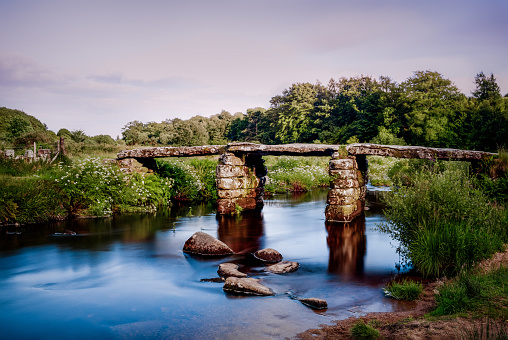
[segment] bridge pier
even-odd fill
[[[334,152],[329,163],[330,189],[327,198],[327,205],[325,211],[325,218],[327,222],[349,222],[363,213],[365,205],[366,188],[367,178],[367,161],[365,155],[354,156],[348,155],[343,155],[339,152]]]
[[[264,187],[267,171],[264,165],[264,161],[260,155],[224,153],[219,158],[219,162],[216,169],[216,182],[218,198],[217,203],[217,214],[236,214],[244,210],[249,210],[262,209],[263,205]]]

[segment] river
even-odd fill
[[[351,226],[326,225],[324,218],[326,190],[318,190],[296,196],[284,195],[266,200],[262,213],[249,213],[240,218],[216,216],[210,206],[175,207],[152,214],[127,214],[101,219],[84,219],[34,226],[25,226],[0,234],[0,337],[4,339],[156,339],[267,339],[293,337],[298,333],[336,320],[371,312],[391,311],[401,307],[396,301],[383,297],[382,287],[395,273],[399,259],[391,237],[376,230],[376,224],[383,221],[382,209],[372,201],[366,202],[370,209]],[[218,265],[223,262],[237,262],[249,276],[259,278],[277,294],[271,297],[235,296],[223,292],[221,283],[201,281],[217,277]],[[183,243],[197,231],[203,231],[223,241],[239,254],[225,258],[208,259],[190,256],[182,252]],[[277,249],[286,260],[300,263],[299,271],[288,274],[265,273],[262,266],[252,261],[250,253],[267,247]],[[328,309],[316,312],[289,296],[322,298],[328,301]],[[63,230],[74,230],[77,235],[62,235]]]

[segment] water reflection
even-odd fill
[[[237,253],[251,253],[264,248],[263,240],[264,230],[264,223],[263,216],[261,211],[251,211],[249,212],[244,212],[241,217],[217,215],[218,227],[218,238],[229,246]]]
[[[320,324],[370,311],[392,311],[392,302],[384,298],[381,290],[382,282],[391,277],[397,257],[388,236],[377,231],[373,226],[384,219],[378,208],[369,203],[370,211],[350,224],[325,225],[324,214],[327,190],[297,195],[277,196],[267,200],[263,211],[244,213],[242,217],[216,216],[212,206],[173,207],[150,214],[124,214],[110,218],[67,221],[53,224],[20,227],[22,234],[0,234],[0,243],[0,326],[3,338],[78,338],[75,334],[83,334],[83,338],[130,338],[134,337],[195,339],[222,338],[268,339],[289,337]],[[225,261],[240,264],[240,270],[260,280],[276,292],[277,296],[262,298],[247,297],[239,298],[224,293],[220,283],[200,281],[205,278],[217,278],[217,266]],[[184,242],[197,231],[202,231],[220,239],[241,255],[208,259],[183,254]],[[284,275],[266,272],[262,264],[251,260],[250,252],[267,247],[279,250],[286,260],[300,262],[300,270]],[[318,314],[287,296],[287,291],[301,297],[319,297],[328,301],[329,309]],[[67,229],[77,231],[77,236],[53,235]],[[30,321],[31,327],[26,327],[26,320]]]
[[[338,274],[346,278],[358,277],[363,275],[364,267],[364,258],[366,253],[365,214],[363,214],[350,222],[346,223],[340,223],[326,222],[326,229],[328,233],[327,242],[330,254],[329,259],[328,272]]]

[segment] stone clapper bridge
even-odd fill
[[[239,210],[249,210],[262,209],[263,205],[264,188],[267,172],[262,156],[268,155],[283,156],[324,156],[331,157],[329,164],[330,185],[325,212],[326,222],[348,222],[361,215],[365,207],[366,186],[368,173],[367,155],[389,156],[399,158],[414,158],[434,160],[458,160],[476,163],[496,155],[496,154],[478,151],[412,146],[401,146],[358,143],[346,145],[301,144],[268,145],[249,143],[232,143],[227,145],[218,145],[183,147],[158,147],[123,150],[118,153],[118,160],[135,159],[148,168],[155,167],[155,158],[170,157],[186,157],[212,155],[220,155],[216,171],[216,183],[218,196],[217,214],[233,214]]]

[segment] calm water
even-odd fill
[[[0,339],[163,338],[172,339],[252,339],[293,337],[300,332],[339,319],[374,311],[390,311],[401,306],[384,297],[381,287],[396,272],[395,265],[398,261],[391,239],[375,230],[375,225],[383,220],[380,209],[370,202],[371,209],[350,227],[326,226],[324,218],[326,191],[316,191],[296,197],[279,197],[265,201],[263,212],[238,218],[217,218],[210,207],[174,208],[154,214],[133,214],[104,219],[81,220],[21,229],[23,234],[0,234]],[[217,266],[223,262],[237,262],[249,276],[259,278],[277,294],[272,297],[243,297],[224,294],[221,283],[205,282],[200,280],[217,277]],[[183,244],[195,231],[203,231],[217,237],[241,254],[219,259],[196,258],[182,253]],[[249,253],[268,247],[276,249],[288,260],[300,262],[300,269],[294,273],[281,275],[263,272],[263,268],[250,261]],[[330,308],[324,311],[314,311],[290,298],[288,294],[326,299]],[[77,236],[54,235],[66,229],[77,231]]]

